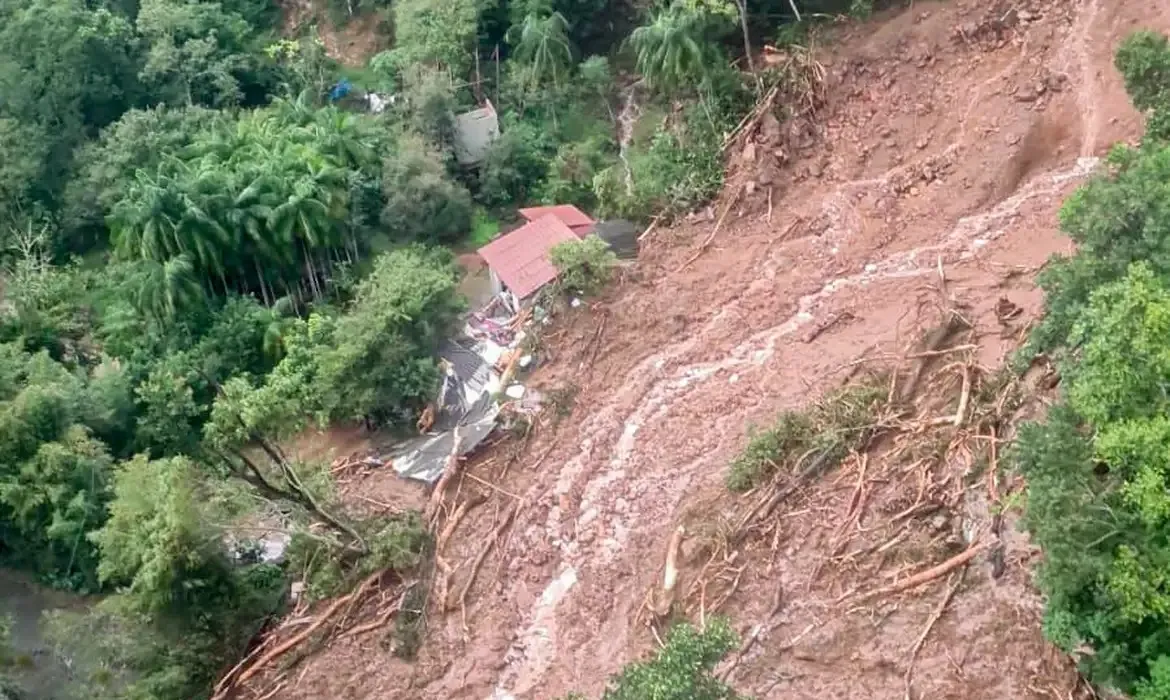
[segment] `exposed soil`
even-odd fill
[[[278,698],[545,699],[576,690],[597,697],[607,676],[654,645],[641,608],[661,576],[669,536],[681,522],[697,533],[742,510],[752,498],[730,499],[721,485],[729,461],[746,442],[746,427],[809,401],[845,379],[845,365],[866,353],[903,352],[938,320],[940,305],[965,304],[983,367],[997,367],[1041,308],[1032,275],[1050,255],[1069,248],[1055,226],[1058,205],[1092,170],[1111,143],[1138,136],[1141,125],[1112,66],[1112,49],[1138,26],[1170,31],[1170,5],[1154,0],[1032,0],[995,2],[925,2],[845,31],[818,53],[828,72],[827,101],[810,136],[791,151],[775,181],[770,220],[760,195],[733,211],[710,250],[681,270],[710,231],[710,221],[657,230],[647,238],[636,270],[603,301],[576,311],[544,340],[550,358],[533,380],[544,388],[580,387],[571,415],[546,419],[514,461],[515,440],[479,455],[469,470],[523,500],[510,533],[489,554],[467,599],[466,613],[433,611],[419,660],[407,664],[386,651],[381,632],[337,640],[287,673]],[[1066,698],[1079,693],[1071,664],[1041,639],[1039,599],[1031,585],[1032,552],[1023,536],[1007,528],[1002,576],[992,579],[986,555],[975,559],[918,652],[910,688],[905,679],[912,648],[951,584],[945,576],[923,588],[850,607],[837,603],[851,588],[883,585],[953,554],[900,545],[875,558],[833,558],[842,532],[869,546],[893,532],[882,519],[914,501],[922,476],[893,467],[878,453],[869,456],[874,489],[851,531],[848,521],[860,467],[854,457],[777,509],[772,541],[753,542],[733,564],[743,572],[724,608],[747,637],[773,607],[779,590],[784,602],[731,674],[738,689],[761,698]],[[444,553],[458,590],[513,497],[485,489],[491,498],[466,516]],[[913,522],[962,539],[989,517],[986,501],[967,512]],[[368,495],[401,489],[392,473],[372,473],[350,487]],[[684,587],[703,564],[699,537],[683,545]],[[930,477],[953,485],[973,467],[947,458]],[[484,487],[468,479],[463,492]]]
[[[385,20],[376,13],[369,13],[355,18],[339,27],[332,22],[322,4],[311,0],[282,0],[283,20],[282,33],[286,36],[297,36],[311,27],[315,27],[329,57],[349,67],[363,67],[371,56],[387,48],[386,32],[380,30],[380,26]]]

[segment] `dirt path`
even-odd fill
[[[309,661],[287,697],[400,698],[491,700],[557,698],[574,689],[597,697],[607,676],[653,643],[635,619],[661,568],[664,548],[675,523],[720,492],[727,462],[744,443],[746,425],[765,422],[780,409],[801,405],[843,379],[842,364],[875,349],[900,349],[937,315],[930,285],[943,267],[949,294],[965,304],[978,329],[982,364],[994,367],[1015,342],[996,321],[995,306],[1002,296],[1034,318],[1042,301],[1030,278],[1049,255],[1068,247],[1055,228],[1061,200],[1088,175],[1111,143],[1140,134],[1140,119],[1131,109],[1111,63],[1115,43],[1138,25],[1170,30],[1170,7],[1151,0],[1034,0],[1016,3],[916,2],[912,9],[857,28],[820,53],[830,72],[829,98],[816,138],[791,156],[768,221],[762,203],[735,214],[710,251],[680,272],[711,224],[664,229],[650,238],[635,278],[549,341],[556,359],[537,376],[546,389],[575,384],[582,388],[571,416],[542,433],[500,486],[523,497],[524,505],[502,553],[492,552],[470,597],[465,626],[459,611],[433,620],[419,661],[406,665],[380,650],[375,640],[341,642]],[[739,688],[763,698],[904,698],[904,657],[938,598],[912,599],[878,623],[861,615],[828,617],[825,605],[838,592],[818,589],[815,569],[825,559],[817,515],[849,495],[826,487],[787,533],[778,561],[749,575],[730,610],[743,630],[761,616],[777,584],[793,597],[784,616],[735,671]],[[1066,697],[1068,666],[1039,638],[1039,602],[1029,585],[1027,542],[1013,543],[1007,572],[997,583],[975,570],[918,657],[914,688],[926,698]],[[448,560],[470,564],[508,498],[467,518],[448,549]],[[606,323],[596,359],[587,343],[604,314]],[[820,328],[845,311],[852,316],[819,333]]]

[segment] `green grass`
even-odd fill
[[[474,214],[471,231],[468,238],[468,245],[476,249],[490,243],[499,234],[501,227],[500,222],[496,219],[492,217],[483,209],[477,209]]]

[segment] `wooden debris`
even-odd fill
[[[445,488],[457,470],[459,459],[459,450],[461,443],[460,427],[456,426],[453,432],[453,443],[452,450],[443,469],[441,476],[437,482],[429,500],[425,512],[426,520],[433,529],[435,525],[439,509],[442,505]]]
[[[353,628],[341,634],[339,638],[348,638],[376,630],[386,625],[396,612],[400,611],[408,592],[418,583],[411,583],[406,586],[402,593],[394,603],[387,607],[377,619],[373,621]]]
[[[743,187],[739,187],[728,202],[723,212],[710,233],[702,243],[697,251],[684,263],[673,271],[676,273],[680,272],[688,267],[702,256],[710,246],[721,229],[726,218],[735,205],[738,201],[743,191]]]
[[[988,542],[978,542],[961,553],[937,565],[896,583],[861,594],[850,600],[851,603],[856,604],[876,598],[898,593],[914,588],[945,575],[969,562],[988,546]],[[837,604],[849,598],[849,593],[838,599]]]
[[[420,434],[425,434],[430,431],[434,424],[436,411],[433,403],[428,403],[416,423],[416,428]]]
[[[245,669],[241,671],[235,681],[223,684],[212,700],[224,700],[233,687],[245,682],[281,656],[306,640],[332,618],[337,611],[364,595],[366,589],[379,580],[385,572],[379,571],[367,578],[352,592],[333,601],[316,619],[309,627],[285,641],[266,653]]]
[[[957,590],[961,586],[965,573],[965,568],[959,574],[953,585],[949,586],[939,605],[932,614],[922,632],[916,640],[910,651],[906,671],[904,676],[905,690],[905,698],[908,700],[912,697],[911,692],[912,675],[917,656],[934,626],[942,616]]]
[[[474,584],[482,565],[488,554],[496,544],[505,530],[509,527],[520,508],[519,502],[508,511],[499,525],[493,533],[492,537],[480,550],[473,563],[467,579],[461,589],[459,596],[459,605],[462,610],[466,611],[466,597],[469,591]]]
[[[842,323],[847,323],[856,319],[855,315],[847,311],[831,315],[829,319],[814,328],[802,339],[804,343],[810,343],[824,333],[836,326]]]

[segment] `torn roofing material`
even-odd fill
[[[432,484],[440,477],[447,460],[452,451],[456,434],[453,429],[434,435],[427,435],[414,438],[399,446],[392,457],[393,468],[401,476]],[[480,419],[471,421],[460,426],[458,433],[459,441],[458,455],[462,456],[470,452],[477,446],[494,430],[498,408],[493,402]]]
[[[552,215],[546,215],[511,232],[480,248],[478,252],[508,289],[519,299],[526,298],[556,278],[557,272],[549,257],[549,251],[559,243],[578,240],[577,236],[562,220]]]
[[[444,342],[440,347],[439,358],[442,371],[442,383],[436,403],[436,416],[432,429],[436,432],[407,440],[396,447],[391,457],[394,469],[400,476],[432,483],[438,479],[454,446],[455,428],[459,428],[459,456],[466,455],[493,431],[499,410],[493,394],[498,388],[498,378],[469,338],[456,338]]]

